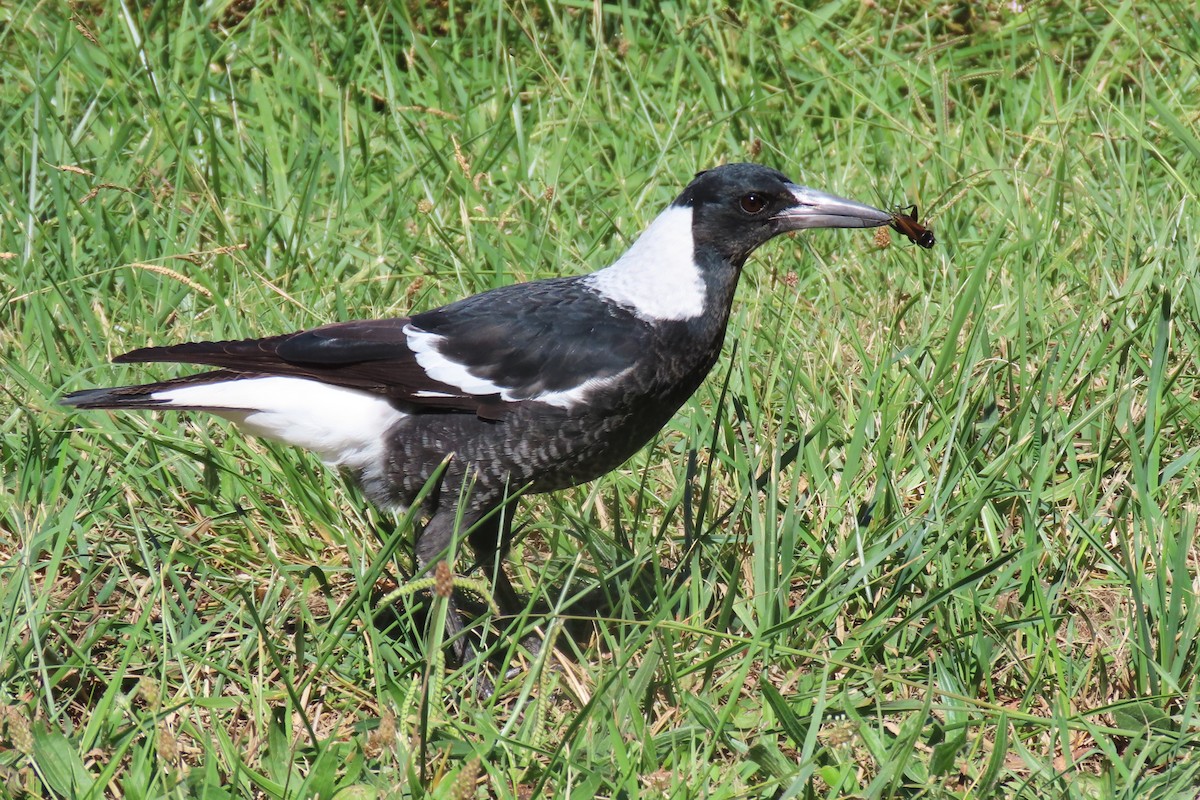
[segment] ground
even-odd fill
[[[140,797],[1194,797],[1199,780],[1197,701],[1200,291],[1197,287],[1200,32],[1190,5],[828,3],[538,4],[34,3],[0,6],[0,372],[0,795]],[[438,633],[439,603],[411,585],[411,520],[370,508],[352,487],[304,453],[249,440],[207,417],[70,412],[56,404],[64,391],[179,374],[172,366],[113,367],[109,358],[143,344],[267,335],[349,318],[403,314],[511,282],[606,266],[699,169],[734,160],[759,160],[811,186],[884,207],[915,205],[939,241],[931,251],[869,232],[818,231],[770,242],[746,266],[724,355],[706,384],[648,449],[601,481],[522,504],[509,575],[531,600],[525,621],[498,620],[477,603],[493,649],[462,667],[447,664]],[[511,648],[524,668],[487,700],[474,694],[475,677]],[[512,642],[531,624],[559,645],[533,657]]]

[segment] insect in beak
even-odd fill
[[[936,242],[933,232],[919,223],[919,212],[916,205],[910,205],[906,209],[902,207],[892,214],[889,226],[908,238],[911,242],[927,249],[932,247]]]

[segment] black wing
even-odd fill
[[[604,300],[573,277],[508,286],[412,317],[413,327],[444,339],[437,345],[438,354],[453,363],[461,365],[473,375],[503,388],[506,397],[516,400],[534,399],[543,394],[569,391],[590,382],[614,378],[637,363],[648,337],[648,324],[629,311]]]
[[[595,380],[615,377],[637,361],[645,323],[623,309],[606,303],[573,277],[502,287],[413,317],[336,323],[305,331],[253,340],[190,343],[138,349],[113,359],[119,363],[162,361],[204,364],[239,373],[302,377],[379,394],[417,406],[468,411],[487,417],[496,416],[508,404],[539,399],[539,395],[570,390]]]

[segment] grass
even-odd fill
[[[1198,395],[1200,30],[1187,3],[910,5],[671,4],[383,3],[312,8],[270,2],[45,4],[21,0],[0,6],[0,372],[0,795],[101,797],[682,797],[1193,798],[1200,783]],[[246,439],[213,419],[69,413],[55,404],[64,390],[176,373],[109,366],[111,356],[147,343],[265,335],[347,318],[401,314],[510,282],[606,265],[700,167],[752,158],[817,187],[881,205],[918,203],[939,237],[933,251],[828,230],[768,244],[747,266],[720,366],[662,435],[624,468],[582,488],[524,501],[511,576],[532,598],[529,618],[560,644],[483,702],[470,689],[482,661],[448,669],[422,600],[380,601],[411,576],[409,522],[379,512],[307,454]],[[599,590],[614,608],[590,625],[578,599]]]

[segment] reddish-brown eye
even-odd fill
[[[752,192],[742,197],[739,202],[742,210],[749,214],[758,214],[766,207],[767,201],[765,197],[757,193]]]

